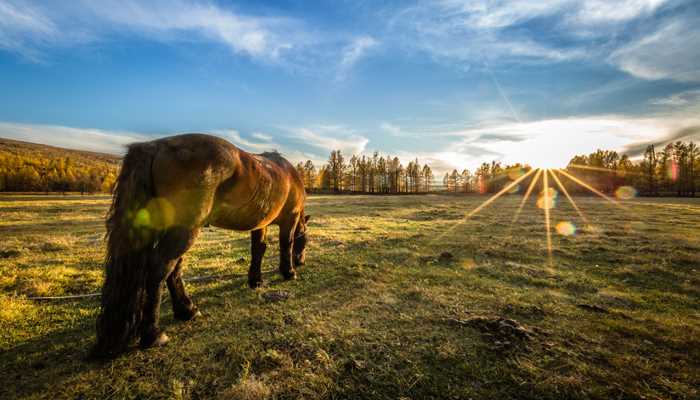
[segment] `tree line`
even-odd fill
[[[302,177],[309,192],[410,193],[441,192],[474,193],[495,193],[533,168],[526,164],[503,165],[497,161],[482,164],[472,171],[464,169],[460,172],[456,169],[445,173],[440,182],[428,164],[421,165],[416,158],[404,166],[398,157],[385,156],[376,151],[370,156],[351,155],[348,160],[340,150],[333,150],[326,163],[317,168],[311,160],[295,165]],[[666,145],[659,150],[653,145],[649,145],[640,160],[634,161],[627,155],[608,150],[598,150],[590,154],[573,156],[566,168],[568,172],[604,193],[613,194],[621,187],[632,187],[643,196],[695,196],[700,185],[700,151],[695,143],[678,141]],[[109,193],[114,185],[120,162],[119,157],[102,154],[61,149],[4,139],[0,139],[0,191]],[[565,178],[560,180],[570,193],[585,193],[587,189]],[[514,191],[521,191],[530,184],[534,174],[522,181]]]
[[[327,162],[317,169],[311,160],[298,163],[296,167],[303,178],[308,191],[338,192],[385,193],[451,192],[456,193],[495,193],[533,168],[529,165],[520,163],[505,165],[497,161],[482,164],[472,171],[464,169],[460,172],[456,169],[444,173],[441,182],[436,181],[431,168],[426,164],[421,166],[417,159],[404,167],[397,157],[383,156],[376,152],[370,157],[352,155],[347,162],[340,150],[333,150]],[[566,168],[568,173],[578,178],[597,190],[612,195],[621,187],[633,188],[638,194],[648,196],[695,196],[700,185],[700,151],[694,142],[677,141],[664,146],[659,152],[654,145],[649,145],[640,160],[633,161],[628,155],[609,150],[598,150],[590,154],[573,156]],[[570,193],[585,193],[590,190],[565,177],[559,180]],[[521,181],[513,191],[521,192],[531,184],[534,174]],[[542,183],[540,179],[537,190],[541,190]],[[554,180],[551,185],[555,187],[559,184]]]
[[[372,156],[361,156],[353,155],[347,160],[340,150],[332,150],[327,162],[317,169],[311,160],[300,162],[295,166],[303,178],[307,191],[336,192],[381,193],[416,193],[432,191],[433,173],[429,165],[420,165],[418,159],[412,160],[405,167],[400,161],[398,157],[384,156],[375,151]]]

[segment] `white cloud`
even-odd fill
[[[338,150],[347,155],[363,153],[369,141],[366,137],[355,134],[353,131],[340,126],[325,126],[321,125],[308,128],[307,127],[286,129],[291,132],[290,137],[302,144],[308,146],[312,146],[327,151]]]
[[[676,93],[666,97],[652,99],[650,102],[651,104],[659,106],[671,107],[694,106],[700,105],[700,89],[696,89],[694,90],[689,90],[678,93]]]
[[[149,1],[127,0],[77,0],[73,2],[35,2],[31,0],[0,0],[0,50],[7,50],[20,54],[30,61],[40,61],[59,46],[71,46],[88,42],[98,45],[111,42],[115,37],[126,38],[136,36],[142,39],[173,43],[219,43],[238,56],[248,57],[258,62],[279,66],[296,71],[327,75],[332,74],[338,82],[346,79],[353,67],[380,43],[368,34],[331,31],[324,31],[295,17],[245,14],[238,7],[205,0],[153,0]]]
[[[263,140],[262,142],[258,142],[242,137],[239,131],[235,129],[225,129],[221,130],[213,130],[212,133],[229,140],[246,151],[256,153],[271,151],[280,151],[281,146],[269,140]],[[259,140],[260,139],[254,135],[250,135]],[[267,136],[270,140],[271,137]]]
[[[667,0],[620,0],[616,1],[602,0],[588,0],[578,2],[579,8],[570,18],[570,22],[575,24],[588,25],[603,24],[615,22],[622,22],[634,19],[644,15],[650,14],[669,1]]]
[[[545,60],[550,61],[562,61],[581,57],[584,53],[574,48],[557,48],[538,41],[538,37],[530,37],[523,31],[516,36],[504,34],[503,30],[511,26],[531,19],[556,14],[566,1],[544,1],[540,2],[508,1],[493,2],[487,1],[440,1],[407,8],[395,16],[391,23],[395,30],[394,34],[402,39],[404,46],[425,51],[440,60],[466,62],[470,64],[497,60],[504,61],[517,59],[519,62]]]
[[[388,122],[384,122],[380,124],[380,129],[389,134],[392,136],[401,136],[402,130],[399,126],[392,124]]]
[[[597,0],[554,0],[532,1],[508,0],[441,0],[408,7],[397,13],[391,22],[395,35],[401,37],[404,46],[425,51],[440,60],[462,64],[466,63],[479,65],[483,62],[514,62],[518,63],[555,62],[597,57],[609,54],[609,49],[617,46],[618,35],[634,21],[653,14],[666,4],[669,0],[623,0],[619,1]],[[530,29],[525,24],[539,19],[545,21],[540,29]],[[596,43],[580,39],[596,37]],[[553,36],[564,40],[552,40]]]
[[[497,28],[502,28],[538,17],[554,14],[560,10],[568,1],[562,0],[536,1],[523,1],[453,0],[438,1],[439,7],[453,16],[452,23],[490,29]]]
[[[362,36],[356,38],[342,50],[341,57],[336,78],[338,80],[342,80],[346,79],[349,72],[361,58],[365,57],[369,51],[377,46],[380,42],[369,36]]]
[[[265,133],[259,132],[254,132],[250,135],[253,137],[261,141],[266,142],[271,142],[273,138],[272,137],[272,136]]]
[[[697,21],[676,20],[662,26],[657,30],[641,39],[626,45],[614,52],[610,57],[611,62],[630,74],[643,79],[670,79],[682,81],[700,82],[700,32],[697,26]]]
[[[0,49],[3,49],[19,53],[29,59],[37,60],[39,55],[32,47],[29,43],[43,43],[53,38],[57,33],[56,27],[50,19],[39,10],[27,5],[15,5],[14,2],[8,1],[6,2],[0,2]]]
[[[82,4],[89,9],[97,20],[110,23],[119,29],[127,29],[146,36],[161,35],[163,39],[191,40],[198,36],[225,44],[236,54],[244,54],[253,58],[271,61],[280,59],[284,53],[306,45],[306,33],[299,22],[291,19],[251,16],[238,13],[207,2],[184,0],[163,1],[159,0],[144,2],[129,0],[123,1],[105,0],[100,2],[86,1]]]
[[[111,131],[106,130],[78,128],[55,125],[27,124],[4,122],[0,122],[0,137],[67,148],[115,154],[124,154],[126,146],[130,143],[148,140],[146,136],[133,132]]]

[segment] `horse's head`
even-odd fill
[[[305,262],[305,255],[307,240],[307,225],[310,217],[311,216],[307,215],[302,217],[297,225],[294,237],[293,254],[293,261],[295,266],[299,265],[303,265]]]

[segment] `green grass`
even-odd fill
[[[543,212],[528,203],[517,225],[509,225],[520,197],[505,197],[440,237],[485,197],[427,196],[315,196],[308,199],[307,213],[312,215],[311,240],[307,261],[297,281],[284,283],[276,273],[265,274],[265,286],[255,292],[241,278],[186,284],[205,317],[186,323],[175,322],[165,296],[161,323],[173,340],[164,348],[130,352],[108,363],[85,360],[93,339],[98,300],[39,302],[26,297],[86,293],[99,290],[103,252],[103,219],[110,200],[106,197],[0,196],[0,398],[461,398],[698,398],[700,383],[700,202],[696,200],[635,199],[620,209],[594,197],[576,199],[593,225],[567,237],[553,233],[553,262],[548,264]],[[248,235],[206,227],[187,257],[185,277],[245,272],[250,257]],[[552,212],[553,225],[564,220],[582,226],[571,206],[562,201]],[[270,271],[278,266],[275,229],[262,269]],[[287,290],[290,299],[268,303],[265,292]]]

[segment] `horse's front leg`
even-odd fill
[[[267,247],[266,240],[266,235],[267,227],[265,227],[251,232],[251,264],[248,273],[248,283],[250,288],[256,288],[262,286],[261,264]]]
[[[296,279],[297,275],[292,261],[292,253],[294,234],[298,220],[298,214],[289,220],[280,224],[279,229],[280,263],[279,268],[281,273],[285,280]]]

